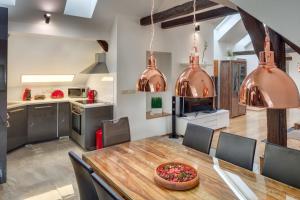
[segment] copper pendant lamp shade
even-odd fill
[[[209,75],[205,70],[200,67],[199,60],[199,56],[197,55],[191,55],[190,58],[190,63],[188,68],[184,70],[180,76],[178,78],[176,82],[175,94],[176,96],[192,98],[205,98],[214,97],[215,95],[215,86],[213,81]]]
[[[156,65],[156,60],[152,54],[148,60],[148,66],[144,72],[143,72],[138,81],[137,86],[137,90],[141,92],[163,92],[167,90],[166,78],[162,72],[160,72]]]
[[[265,51],[260,52],[259,65],[255,70],[246,77],[241,86],[240,91],[240,103],[246,105],[254,107],[265,107],[271,109],[276,109],[291,108],[300,107],[300,101],[298,89],[296,85],[292,79],[284,72],[278,68],[275,64],[274,59],[274,52],[270,50],[270,40],[267,32],[265,42]]]
[[[167,89],[166,77],[165,76],[157,67],[156,62],[156,60],[153,54],[152,47],[153,42],[155,33],[155,28],[153,19],[154,5],[155,1],[153,0],[152,1],[151,18],[152,30],[152,34],[150,44],[150,56],[148,59],[148,65],[146,69],[142,74],[138,80],[137,85],[137,91],[144,92],[165,92]]]

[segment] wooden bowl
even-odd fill
[[[160,186],[171,190],[182,191],[191,189],[195,187],[199,184],[199,176],[197,170],[193,167],[187,164],[179,162],[167,162],[169,163],[164,163],[160,165],[155,169],[154,176],[154,180],[156,184]],[[156,170],[162,166],[170,164],[181,164],[190,167],[196,171],[196,176],[192,179],[188,181],[182,182],[175,182],[167,180],[159,176]]]

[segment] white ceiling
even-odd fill
[[[103,33],[96,39],[108,39],[106,37],[109,33],[112,27],[116,15],[127,15],[137,17],[137,19],[149,15],[152,2],[151,0],[98,0],[92,19],[63,15],[64,11],[66,0],[16,0],[16,6],[8,6],[9,10],[9,22],[13,22],[19,24],[14,27],[26,24],[34,24],[41,23],[43,19],[43,15],[46,11],[52,13],[50,26],[56,23],[60,26],[64,26],[69,27],[70,32],[77,30],[82,32],[84,31],[99,32]],[[155,12],[157,12],[189,1],[191,0],[155,0]],[[211,23],[216,24],[219,20],[212,20]],[[89,37],[88,33],[87,35],[81,34],[85,37]],[[90,39],[95,39],[93,34]]]
[[[72,16],[63,15],[66,2],[66,0],[16,0],[16,6],[9,6],[9,21],[21,23],[29,23],[33,24],[42,19],[44,12],[52,12],[52,21],[60,20],[67,24],[70,23],[84,24],[89,27],[93,27],[97,26],[99,28],[101,27],[102,32],[109,32],[113,23],[113,21],[116,15],[129,15],[139,17],[143,17],[150,14],[151,2],[153,1],[147,0],[98,0],[94,13],[93,17],[90,19],[88,19]],[[156,0],[156,4],[155,9],[157,11],[165,9],[189,1],[187,0]]]

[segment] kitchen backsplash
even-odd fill
[[[86,85],[88,88],[96,90],[98,94],[97,97],[98,100],[101,100],[109,102],[114,102],[114,81],[112,76],[110,75],[97,74],[94,74],[90,75],[87,81]]]
[[[90,76],[87,81],[86,85],[64,86],[49,86],[45,85],[43,86],[21,87],[8,87],[8,93],[7,95],[8,101],[18,101],[22,100],[22,95],[25,88],[30,88],[32,97],[34,97],[34,95],[44,95],[47,97],[45,98],[50,98],[51,94],[54,90],[59,89],[63,91],[66,98],[68,95],[68,88],[72,88],[76,87],[83,88],[88,88],[96,90],[98,92],[97,99],[100,100],[104,101],[113,102],[114,98],[113,99],[114,91],[114,85],[113,80],[107,79],[107,75],[105,79],[104,79],[103,75],[90,75]]]

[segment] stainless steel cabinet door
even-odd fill
[[[31,143],[50,140],[58,138],[57,137],[57,104],[39,104],[41,105],[28,106],[28,142]]]
[[[9,120],[9,126],[7,130],[7,150],[10,151],[26,144],[27,140],[27,111],[26,107],[17,107],[19,108],[9,109],[8,111],[9,117],[8,122]]]
[[[58,137],[66,136],[70,136],[71,128],[71,110],[70,103],[59,103],[58,106]]]

